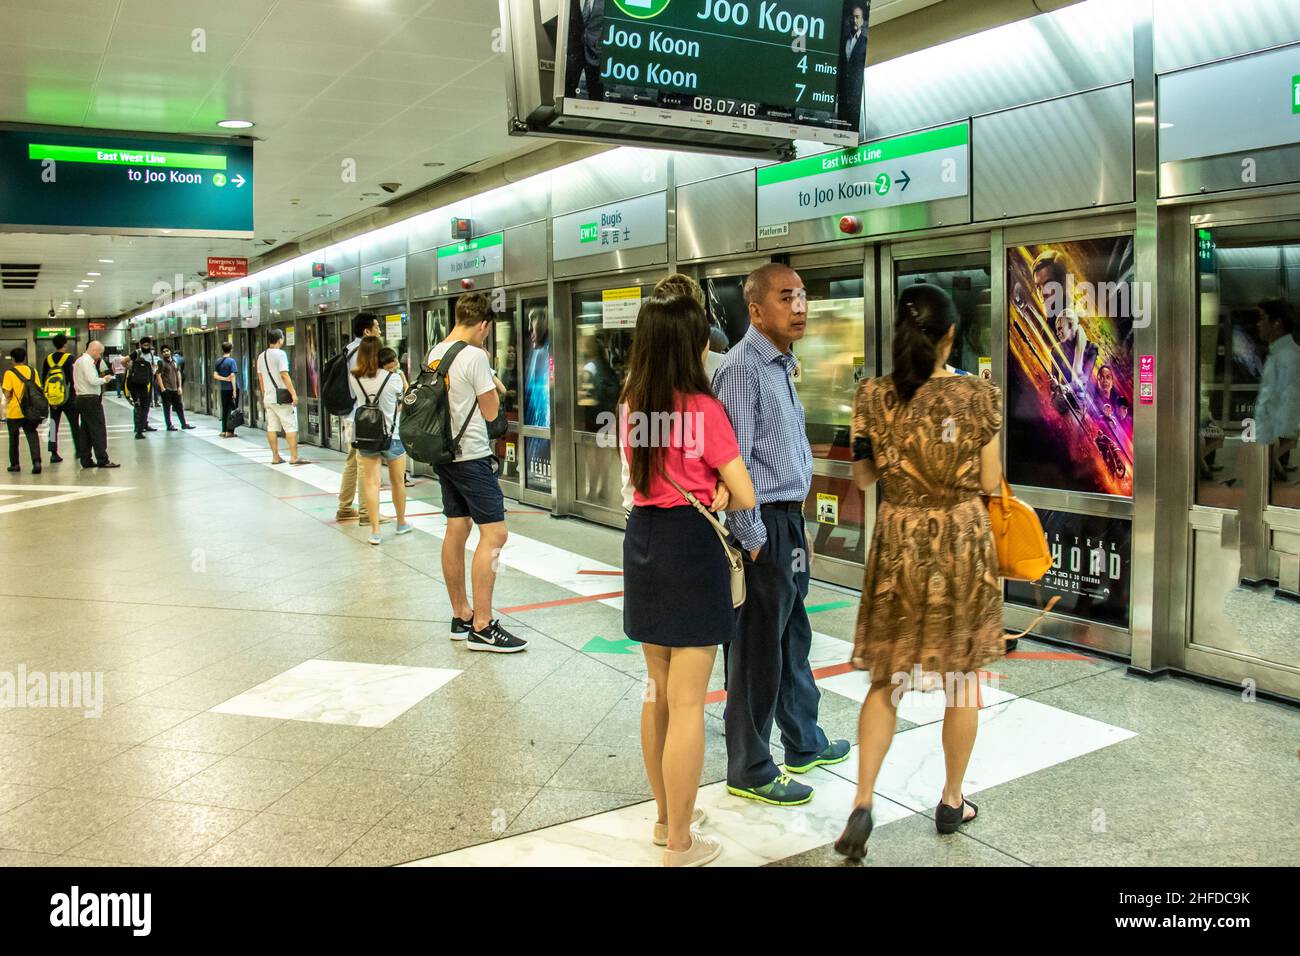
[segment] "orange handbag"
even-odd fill
[[[1033,508],[1015,498],[1007,481],[1003,477],[1000,496],[984,496],[989,515],[998,558],[1000,576],[1007,579],[1032,582],[1040,580],[1053,565],[1041,522]]]

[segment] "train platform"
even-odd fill
[[[274,465],[261,431],[222,440],[215,419],[192,414],[193,432],[157,432],[133,442],[128,406],[106,399],[114,471],[80,470],[71,458],[36,475],[13,475],[0,496],[4,602],[0,673],[16,699],[0,709],[0,865],[656,866],[660,852],[648,839],[654,813],[638,740],[646,666],[622,630],[619,531],[510,501],[495,604],[503,623],[531,643],[522,655],[474,654],[448,639],[449,614],[438,553],[444,525],[436,481],[417,479],[408,510],[416,533],[370,546],[366,529],[334,519],[342,455],[304,445],[305,466]],[[908,695],[879,786],[868,866],[1033,866],[1270,865],[1300,861],[1300,818],[1295,814],[1300,710],[1190,680],[1132,677],[1120,662],[1026,639],[983,675],[981,726],[967,782],[981,813],[963,832],[939,839],[932,822],[944,768],[939,739],[943,692]],[[809,774],[817,796],[805,807],[771,808],[726,794],[721,663],[710,685],[701,804],[728,866],[841,866],[832,848],[852,805],[856,760]],[[858,602],[856,592],[813,583],[807,602],[815,633],[811,664],[822,692],[820,720],[829,736],[853,739],[867,680],[847,665]]]

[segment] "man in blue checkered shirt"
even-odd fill
[[[747,278],[743,292],[752,325],[714,374],[713,389],[727,411],[758,495],[755,510],[728,512],[728,525],[745,552],[747,599],[739,613],[737,634],[726,655],[727,701],[725,712],[729,793],[773,805],[797,805],[811,801],[814,790],[788,776],[846,760],[849,754],[849,740],[828,741],[817,721],[820,696],[809,662],[812,633],[805,607],[812,553],[804,528],[803,505],[812,484],[812,453],[806,436],[804,411],[792,379],[797,364],[790,347],[806,333],[807,292],[796,271],[775,262],[758,269]],[[786,773],[781,772],[771,756],[770,737],[774,719],[781,731]]]

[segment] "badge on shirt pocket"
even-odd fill
[[[801,382],[802,376],[802,363],[797,359],[790,374],[791,380],[797,384]]]

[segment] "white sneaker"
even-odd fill
[[[721,844],[692,830],[693,844],[685,851],[664,850],[662,859],[664,867],[697,867],[704,866],[716,859],[722,852]]]
[[[668,825],[655,822],[653,830],[652,842],[658,846],[667,846],[668,842]],[[696,807],[691,818],[690,825],[692,829],[700,825],[705,821],[706,817],[705,811],[701,807]]]

